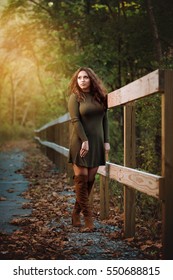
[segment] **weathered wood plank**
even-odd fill
[[[163,75],[163,71],[161,70],[156,70],[151,73],[121,88],[109,93],[108,96],[108,106],[109,108],[125,104],[127,103],[141,98],[158,92],[163,92],[163,81],[162,77]]]
[[[118,165],[111,163],[106,163],[110,165],[109,168],[109,175],[110,179],[113,179],[118,181],[119,182],[139,191],[147,194],[154,197],[159,198],[159,189],[163,187],[163,180],[164,180],[162,176],[160,176],[148,173],[130,168]],[[98,170],[98,173],[102,175],[106,176],[106,167],[104,166],[100,166]]]
[[[113,164],[110,167],[110,178],[114,179],[122,183],[139,191],[147,194],[154,197],[158,198],[159,196],[159,188],[160,180],[162,180],[162,178],[158,176],[147,173],[133,169],[126,167],[120,167]]]
[[[69,149],[68,149],[57,144],[51,142],[45,141],[40,140],[40,139],[39,137],[35,137],[35,141],[36,140],[42,145],[50,148],[58,152],[66,157],[68,157]]]
[[[58,124],[66,122],[70,120],[70,116],[69,113],[67,113],[57,119],[50,122],[40,128],[34,131],[37,133],[41,132],[43,130],[47,129],[47,128],[55,125]]]

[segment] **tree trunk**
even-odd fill
[[[26,126],[25,125],[27,118],[31,103],[31,102],[27,104],[27,106],[24,111],[21,123],[22,126]]]
[[[156,56],[156,61],[157,59],[158,63],[160,63],[162,59],[162,52],[161,41],[160,41],[158,29],[154,14],[152,4],[152,0],[146,0],[148,16],[149,16],[151,26],[152,30],[153,37],[155,46]]]
[[[12,76],[10,75],[11,91],[11,122],[12,126],[14,126],[16,121],[16,97],[13,81]]]

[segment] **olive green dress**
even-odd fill
[[[90,168],[93,167],[97,167],[101,165],[105,165],[105,154],[104,143],[109,143],[107,111],[103,106],[103,105],[94,100],[92,93],[85,93],[85,97],[86,97],[85,101],[78,102],[76,94],[71,94],[69,100],[68,107],[71,119],[72,125],[72,132],[70,137],[69,156],[69,163],[75,163],[76,165]],[[89,144],[89,151],[85,157],[80,156],[81,143],[88,140]]]

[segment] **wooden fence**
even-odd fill
[[[110,162],[106,162],[106,166],[100,166],[98,172],[100,175],[100,211],[101,219],[107,218],[109,213],[109,178],[120,182],[124,187],[124,233],[126,237],[131,237],[135,235],[135,191],[137,190],[154,197],[162,201],[163,217],[162,223],[163,225],[163,253],[165,259],[173,259],[173,216],[172,218],[173,210],[173,128],[173,71],[169,70],[157,70],[123,87],[108,94],[108,108],[124,105],[124,167]],[[162,176],[152,174],[140,171],[135,168],[135,108],[134,104],[136,99],[137,100],[157,93],[161,93],[162,103],[161,109],[162,113]],[[69,113],[54,121],[47,124],[36,131],[36,138],[39,142],[49,158],[55,162],[59,168],[61,172],[67,171],[70,177],[71,168],[67,162],[69,133],[71,127]]]

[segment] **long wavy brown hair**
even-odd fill
[[[78,99],[79,102],[83,100],[85,100],[85,96],[81,89],[78,85],[77,80],[79,72],[84,71],[87,73],[90,79],[90,90],[93,95],[94,100],[95,100],[107,107],[107,91],[103,84],[103,83],[93,70],[90,68],[84,67],[80,67],[74,74],[71,79],[69,86],[69,91],[71,95],[73,93],[77,95]]]

